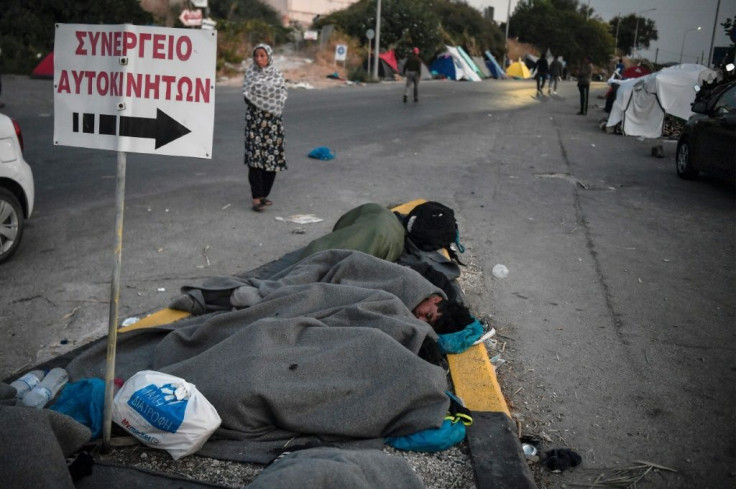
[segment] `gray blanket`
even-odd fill
[[[250,281],[246,284],[259,291],[260,301],[245,309],[203,315],[168,325],[122,334],[118,338],[116,376],[127,378],[139,370],[150,369],[169,373],[193,382],[218,411],[223,425],[198,453],[222,459],[265,463],[276,457],[288,444],[312,442],[339,442],[347,445],[368,440],[375,447],[385,436],[399,436],[440,426],[448,406],[446,371],[416,356],[426,337],[437,337],[429,325],[415,318],[408,306],[439,290],[410,269],[355,252],[324,251],[268,280]],[[72,381],[87,377],[104,377],[106,347],[101,344],[83,353],[66,366]]]

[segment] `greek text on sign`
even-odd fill
[[[335,57],[335,61],[344,61],[346,60],[347,50],[347,45],[339,44],[336,47]]]
[[[61,145],[165,155],[211,158],[214,122],[216,43],[217,31],[208,31],[125,25],[56,24],[54,56],[54,144]]]

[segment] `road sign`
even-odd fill
[[[375,31],[372,29],[368,29],[365,34],[367,39],[372,40],[375,36]]]
[[[59,145],[165,155],[211,158],[213,137],[215,97],[215,77],[217,32],[213,30],[197,30],[125,25],[56,24],[54,62],[54,144]]]
[[[346,60],[347,50],[347,45],[341,44],[340,44],[336,46],[335,57],[335,61],[344,61]]]
[[[202,11],[198,9],[194,10],[188,10],[184,9],[180,14],[179,19],[183,25],[189,27],[194,27],[202,25]]]

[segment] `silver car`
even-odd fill
[[[26,221],[31,215],[33,210],[35,193],[33,174],[31,168],[23,158],[23,142],[21,129],[17,122],[9,117],[0,113],[0,263],[4,262],[10,258],[18,248],[23,235]]]

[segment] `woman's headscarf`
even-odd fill
[[[257,65],[254,61],[247,69],[245,73],[243,85],[243,93],[246,99],[260,109],[276,115],[282,114],[287,96],[287,93],[282,74],[273,66],[272,51],[271,47],[266,44],[258,44],[253,50],[253,55],[257,49],[263,49],[266,53],[268,57],[268,62],[266,66],[262,68]]]

